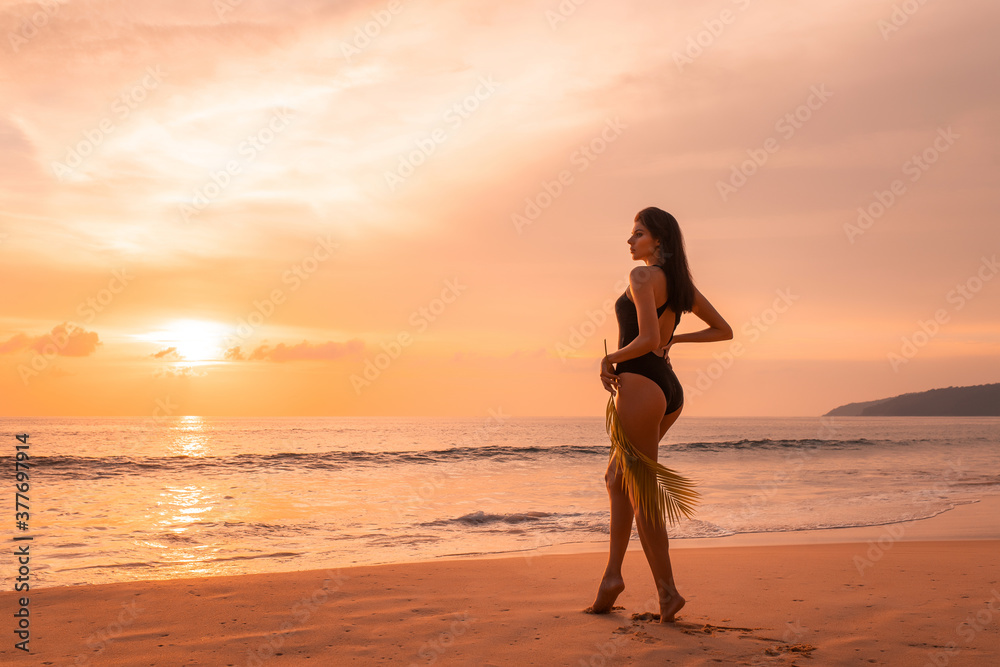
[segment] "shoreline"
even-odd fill
[[[993,664],[1000,655],[1000,540],[923,540],[903,538],[879,542],[685,548],[672,554],[675,577],[687,604],[674,624],[659,624],[642,615],[655,610],[655,591],[642,551],[629,549],[622,570],[627,585],[612,613],[598,616],[581,612],[592,601],[606,561],[604,553],[533,554],[493,559],[463,559],[291,572],[43,588],[30,591],[30,645],[34,664],[157,665],[369,664],[381,660],[405,664],[547,665],[646,664],[803,664],[807,656],[820,659],[817,664],[941,665],[960,655],[962,664]],[[12,620],[19,593],[0,592],[3,615]],[[14,638],[0,646],[1,662],[13,664],[24,653],[13,648]]]
[[[697,548],[718,548],[738,546],[767,546],[846,543],[861,543],[883,539],[888,535],[895,540],[953,541],[1000,539],[1000,495],[993,495],[962,503],[930,517],[871,525],[801,530],[743,533],[714,537],[670,537],[670,551]],[[315,564],[304,568],[222,574],[209,574],[204,577],[254,575],[264,575],[320,569],[444,562],[460,560],[486,560],[520,557],[585,553],[607,553],[609,544],[606,538],[551,544],[500,551],[475,551],[427,556],[404,560],[329,565]],[[174,579],[158,578],[126,579],[120,582],[80,583],[45,585],[34,589],[68,586],[74,587],[148,581],[169,581]],[[642,549],[640,541],[634,536],[629,543],[629,551]]]
[[[984,496],[977,500],[957,505],[930,517],[865,526],[745,533],[715,537],[683,538],[670,538],[670,549],[715,548],[742,546],[767,546],[854,543],[861,543],[882,538],[886,535],[901,535],[894,540],[948,541],[1000,540],[1000,496]],[[452,554],[414,562],[436,562],[448,560],[501,558],[532,553],[540,555],[608,552],[608,540],[573,542],[516,551]],[[642,548],[639,540],[633,538],[629,544],[629,551]]]
[[[513,553],[450,556],[414,561],[323,569],[33,588],[28,594],[31,657],[14,647],[20,592],[0,591],[0,613],[9,619],[8,640],[0,646],[0,661],[80,665],[219,665],[234,666],[399,663],[406,665],[547,665],[682,664],[804,665],[812,657],[820,664],[944,665],[1000,663],[1000,496],[986,496],[927,518],[872,526],[672,540],[671,558],[678,587],[687,602],[675,624],[657,624],[655,589],[639,542],[630,542],[623,567],[626,587],[611,614],[586,615],[607,562],[607,542],[564,544]]]

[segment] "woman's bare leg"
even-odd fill
[[[621,568],[631,535],[634,512],[630,499],[624,490],[616,463],[612,460],[609,464],[605,477],[610,501],[610,549],[608,563],[594,603],[587,611],[593,613],[606,613],[610,611],[619,594],[624,590],[625,586],[621,572]]]
[[[640,513],[635,516],[637,529],[644,552],[656,583],[660,609],[660,621],[664,623],[675,621],[675,614],[685,605],[685,599],[679,594],[674,581],[668,550],[669,546],[667,531],[665,526],[655,526]]]
[[[659,440],[661,440],[673,424],[679,417],[683,409],[683,405],[673,412],[665,415],[660,422],[659,431]]]
[[[643,454],[656,461],[659,441],[662,435],[661,423],[672,416],[674,420],[679,414],[664,415],[666,402],[662,392],[656,384],[647,378],[624,372],[620,377],[621,388],[619,394],[618,411],[624,433]],[[661,622],[673,622],[676,613],[686,604],[675,585],[668,551],[669,545],[666,525],[657,526],[638,511],[634,516],[639,537],[657,588]]]

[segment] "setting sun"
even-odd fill
[[[172,321],[165,329],[138,336],[139,338],[162,346],[155,353],[161,353],[173,347],[176,356],[185,361],[203,361],[220,359],[224,353],[223,344],[226,328],[219,323],[187,319]]]

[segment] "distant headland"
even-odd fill
[[[1000,416],[1000,383],[973,386],[939,388],[926,391],[904,394],[889,398],[863,402],[851,403],[835,408],[823,416]]]

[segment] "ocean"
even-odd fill
[[[9,535],[30,536],[32,587],[300,570],[437,559],[444,556],[529,553],[543,546],[586,543],[607,547],[609,510],[604,478],[610,446],[602,415],[594,418],[429,418],[341,417],[2,418],[11,481],[18,433],[29,433],[29,520],[25,530],[15,530],[11,511]],[[669,529],[673,539],[872,525],[929,517],[1000,492],[1000,418],[906,417],[707,418],[682,416],[660,443],[659,462],[697,480],[702,497],[696,517]],[[16,577],[13,557],[0,564],[8,581]]]

